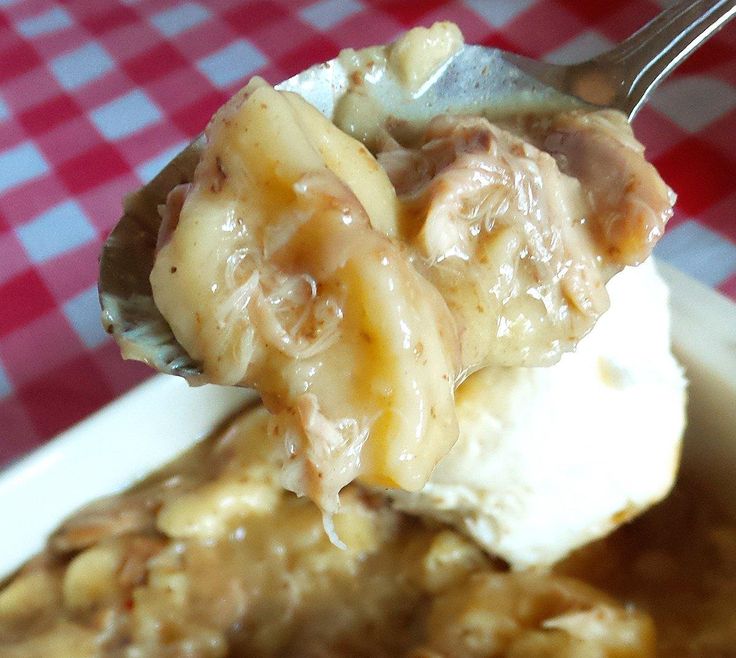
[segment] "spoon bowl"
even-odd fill
[[[683,0],[670,7],[614,49],[588,61],[567,66],[543,63],[497,49],[465,44],[418,93],[411,94],[386,75],[370,83],[367,90],[385,115],[412,121],[447,113],[476,113],[491,118],[516,113],[548,112],[582,106],[615,108],[631,119],[658,83],[685,58],[736,14],[736,0]],[[124,214],[105,243],[101,255],[99,287],[103,326],[117,338],[123,357],[144,361],[156,370],[186,378],[192,384],[206,383],[201,366],[184,351],[154,303],[149,278],[153,264],[161,219],[158,210],[172,188],[191,179],[205,140],[201,134],[166,166],[152,181],[124,201]],[[297,92],[328,118],[333,118],[337,104],[350,87],[350,72],[338,58],[312,67],[276,86],[278,90]]]

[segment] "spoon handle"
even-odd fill
[[[582,65],[607,73],[607,78],[618,83],[610,90],[615,95],[605,104],[621,109],[631,120],[648,96],[662,79],[736,14],[736,0],[680,0],[663,11],[655,18],[615,48]]]

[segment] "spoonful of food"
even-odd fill
[[[648,256],[672,213],[673,194],[645,158],[627,123],[658,81],[736,12],[736,0],[680,1],[611,52],[568,67],[544,64],[491,48],[463,44],[459,28],[447,22],[412,30],[391,45],[344,52],[274,87],[256,78],[219,110],[204,133],[125,203],[125,213],[103,247],[99,285],[104,325],[115,336],[123,354],[196,384],[208,382],[257,388],[273,417],[272,430],[286,445],[284,482],[289,489],[311,496],[328,514],[337,510],[337,491],[356,477],[376,485],[418,490],[457,437],[453,390],[471,372],[485,366],[549,366],[574,347],[609,306],[605,283],[626,265],[636,265]]]
[[[410,118],[450,113],[479,111],[496,115],[577,105],[581,102],[619,109],[631,120],[660,81],[692,52],[731,19],[736,11],[736,0],[681,0],[668,8],[617,47],[590,60],[567,66],[539,62],[493,48],[463,45],[419,94],[408,94],[386,75],[373,84],[372,96],[385,102],[383,114]],[[184,352],[153,302],[149,280],[161,218],[157,210],[173,187],[191,179],[204,140],[202,135],[179,154],[153,180],[127,200],[125,213],[107,240],[102,251],[99,286],[104,325],[121,343],[125,357],[142,359],[157,370],[194,379],[201,375],[200,367]],[[276,88],[300,94],[328,118],[333,118],[340,102],[351,87],[351,66],[344,56],[312,67],[280,84]]]

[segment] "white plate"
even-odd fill
[[[0,579],[44,546],[45,538],[60,521],[89,500],[124,489],[199,440],[253,395],[243,390],[210,386],[192,389],[181,379],[158,375],[1,473],[0,481]],[[685,442],[684,459],[687,466],[705,475],[703,479],[736,515],[736,305],[672,268],[660,263],[660,270],[670,285],[673,317],[673,345],[691,380],[688,436]]]

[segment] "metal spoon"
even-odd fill
[[[620,109],[630,120],[659,82],[694,50],[736,14],[736,0],[680,0],[612,50],[587,61],[567,66],[548,64],[492,48],[464,45],[426,89],[416,96],[398,93],[395,87],[383,89],[380,81],[374,91],[386,114],[409,119],[457,112],[495,114],[584,104]],[[160,222],[157,206],[165,202],[167,193],[178,184],[190,180],[204,142],[201,135],[167,165],[150,183],[124,201],[124,214],[102,248],[99,287],[103,323],[107,331],[116,335],[124,357],[141,360],[161,372],[182,376],[192,383],[205,383],[200,365],[189,357],[154,304],[149,280]],[[276,86],[279,90],[296,91],[331,119],[337,103],[349,86],[349,75],[339,58],[314,66]]]

